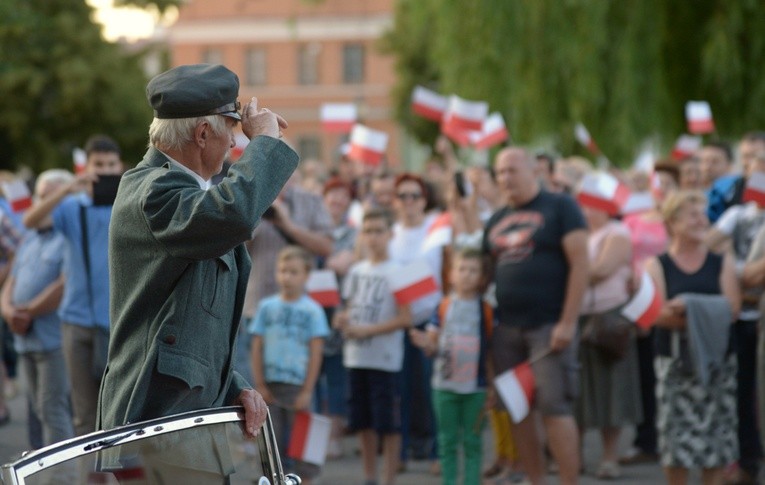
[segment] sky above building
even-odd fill
[[[112,0],[87,0],[87,3],[95,9],[94,20],[103,25],[103,35],[106,40],[113,41],[123,38],[128,41],[135,41],[152,36],[158,27],[170,25],[177,17],[177,11],[171,11],[160,17],[158,12],[129,7],[114,8]]]

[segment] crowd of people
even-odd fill
[[[581,472],[616,481],[631,463],[653,461],[663,468],[669,484],[689,483],[689,470],[700,469],[704,484],[756,483],[762,458],[757,403],[764,407],[765,362],[757,359],[762,289],[765,283],[765,209],[745,196],[752,175],[765,173],[765,132],[750,132],[737,143],[737,158],[729,144],[714,140],[683,160],[658,160],[651,171],[608,169],[635,194],[645,194],[651,202],[628,214],[615,213],[578,197],[582,180],[600,171],[581,157],[559,158],[517,147],[501,148],[490,166],[465,166],[445,138],[440,140],[421,174],[355,162],[341,154],[331,163],[304,159],[259,219],[250,207],[252,231],[244,245],[253,265],[245,283],[201,291],[202,320],[240,318],[220,301],[243,300],[231,388],[240,390],[252,383],[268,405],[284,451],[295,411],[314,410],[332,419],[328,460],[352,452],[343,448],[345,433],[358,433],[365,485],[392,484],[412,459],[432,460],[431,472],[447,483],[479,484],[482,478],[526,479],[539,485],[551,471],[564,483],[576,483]],[[220,241],[183,238],[205,232],[165,211],[174,200],[151,195],[140,207],[154,212],[145,224],[151,249],[110,256],[109,230],[115,194],[96,197],[98,181],[124,172],[118,144],[106,136],[89,139],[85,172],[75,175],[59,169],[42,172],[35,181],[35,202],[20,218],[5,200],[0,213],[0,254],[3,282],[0,302],[6,338],[4,383],[10,383],[19,365],[29,401],[29,447],[36,448],[122,422],[124,412],[138,419],[151,409],[121,409],[129,399],[97,407],[100,386],[123,392],[121,380],[142,370],[108,352],[110,340],[130,341],[128,325],[110,328],[110,283],[119,282],[118,298],[145,302],[116,316],[128,323],[139,306],[185,316],[182,298],[160,286],[150,295],[130,288],[154,283],[110,279],[109,266],[142,264],[150,270],[189,275],[182,261],[216,259],[198,271],[226,272],[241,267],[243,252],[216,253]],[[615,358],[586,337],[608,314],[622,308],[636,292],[644,271],[651,276],[664,303],[652,326],[633,326],[622,352]],[[532,414],[515,423],[491,379],[526,362],[531,366],[535,380]],[[175,369],[171,360],[184,329],[158,326],[158,354],[168,368],[151,375],[170,391],[177,381],[209,380],[203,360],[185,360],[191,368]],[[395,298],[390,275],[424,260],[439,288],[405,305]],[[332,270],[339,281],[341,304],[324,308],[306,295],[306,282],[314,269]],[[598,429],[603,449],[596,470],[582,470],[582,433]],[[230,178],[257,177],[233,161],[217,177],[197,177],[188,191],[203,191]],[[117,212],[124,226],[110,230],[129,240],[141,230],[125,194]],[[153,157],[175,152],[159,126],[152,125]],[[306,484],[322,473],[319,466],[293,463]],[[619,435],[628,426],[636,429],[632,448],[619,450]],[[488,422],[495,440],[494,450],[482,450],[482,431]],[[213,205],[193,208],[209,225],[216,222]],[[446,221],[451,239],[433,244],[432,233]],[[11,418],[0,391],[0,425]],[[493,466],[482,471],[485,453],[494,453]],[[153,190],[131,175],[136,191]],[[382,453],[383,474],[378,474],[378,451]],[[192,274],[187,287],[201,284]]]

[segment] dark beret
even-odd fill
[[[197,64],[179,66],[164,72],[151,79],[146,88],[147,98],[154,111],[155,118],[168,119],[190,118],[218,114],[241,120],[239,113],[240,104],[237,100],[239,87],[238,75],[221,65]]]

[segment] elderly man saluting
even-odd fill
[[[242,243],[249,239],[261,215],[269,207],[298,164],[298,155],[281,140],[281,129],[288,125],[281,117],[258,105],[255,97],[239,114],[237,75],[221,65],[187,65],[171,69],[153,78],[147,86],[147,96],[155,117],[149,129],[150,147],[142,161],[122,177],[112,215],[109,246],[111,336],[108,363],[100,389],[98,429],[103,429],[191,410],[237,404],[245,407],[246,433],[255,437],[266,416],[266,404],[250,384],[232,370],[232,357],[251,262]],[[211,186],[210,178],[220,171],[229,149],[234,146],[233,130],[239,120],[250,143],[219,186]]]

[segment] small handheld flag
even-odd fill
[[[321,106],[320,117],[323,131],[330,133],[349,133],[352,129],[358,118],[358,111],[356,105],[352,103],[326,103]]]
[[[390,275],[390,283],[396,300],[399,305],[407,305],[419,299],[434,293],[438,292],[438,284],[428,263],[423,260],[418,260]]]
[[[372,129],[360,124],[356,124],[352,130],[350,138],[350,145],[347,157],[352,160],[369,165],[376,166],[380,164],[386,150],[388,141],[388,134],[384,132]]]
[[[306,285],[306,290],[311,298],[325,308],[337,307],[340,303],[340,297],[338,284],[336,275],[333,270],[326,269],[324,270],[315,270],[310,272]]]
[[[633,297],[622,309],[622,315],[628,319],[634,322],[639,326],[644,328],[648,328],[654,323],[660,312],[663,304],[662,298],[658,291],[652,277],[646,271],[642,271],[640,287]]]
[[[447,108],[448,102],[447,98],[435,92],[421,86],[416,86],[412,93],[412,108],[413,112],[427,119],[439,122],[442,118]]]
[[[2,182],[2,189],[4,194],[10,205],[13,212],[18,213],[22,212],[27,209],[32,205],[32,197],[26,183],[18,179],[8,182]]]
[[[715,126],[713,121],[711,107],[707,101],[688,101],[685,108],[688,132],[692,134],[707,134],[715,131]]]
[[[509,412],[514,423],[518,423],[522,421],[529,415],[534,398],[535,380],[530,361],[526,361],[503,373],[495,378],[494,384],[497,391]]]

